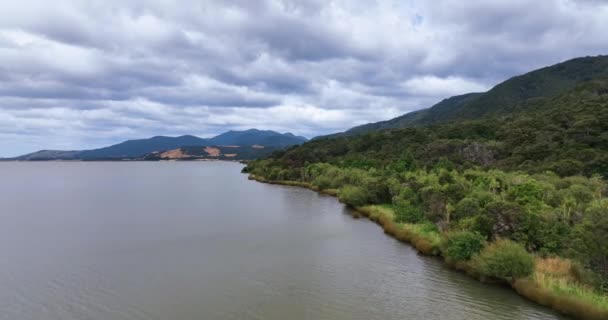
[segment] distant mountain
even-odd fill
[[[172,149],[184,146],[203,146],[208,145],[208,140],[190,135],[183,135],[185,136],[174,137],[158,136],[147,139],[131,140],[107,147],[98,149],[82,151],[77,156],[80,158],[90,159],[97,158],[128,158],[140,156],[155,151]]]
[[[547,106],[546,101],[578,85],[591,80],[608,79],[608,56],[578,58],[540,69],[515,77],[497,85],[489,91],[484,93],[473,93],[451,97],[440,102],[430,108],[412,112],[390,120],[358,126],[344,132],[323,137],[331,137],[353,135],[376,130],[412,127],[435,123],[462,120],[472,120],[491,116],[524,111],[532,111],[538,108]]]
[[[157,152],[177,149],[184,147],[227,146],[260,146],[271,149],[282,148],[302,143],[308,140],[303,137],[298,137],[290,133],[283,134],[273,131],[265,131],[254,129],[243,131],[230,131],[209,139],[205,139],[190,135],[175,137],[158,136],[147,139],[130,140],[114,145],[98,149],[77,151],[43,150],[10,159],[12,160],[102,160],[133,159]],[[255,154],[262,154],[262,152],[258,152]]]
[[[14,158],[4,158],[1,160],[70,160],[74,158],[80,151],[72,151],[50,150],[42,150],[35,152]]]
[[[282,147],[300,144],[307,141],[308,139],[304,137],[296,136],[291,133],[280,134],[274,131],[268,130],[249,129],[245,131],[229,131],[210,139],[209,142],[214,145],[226,146],[231,145],[238,145],[242,146],[251,145],[274,146],[282,146]]]

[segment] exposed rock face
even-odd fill
[[[213,157],[219,157],[221,154],[221,152],[219,148],[213,147],[205,147],[204,151],[210,156]]]
[[[160,156],[161,158],[172,159],[180,159],[188,156],[186,155],[185,155],[181,149],[173,149],[175,150],[171,150],[161,153]]]

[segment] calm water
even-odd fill
[[[560,319],[554,312],[525,301],[507,289],[484,285],[443,267],[437,260],[418,256],[414,250],[384,235],[380,228],[369,221],[353,219],[335,199],[297,188],[267,185],[249,181],[240,172],[241,164],[215,162],[111,163],[0,163],[0,320],[68,320],[72,319],[113,320],[151,319],[166,320],[227,319],[511,319]]]

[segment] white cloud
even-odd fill
[[[414,77],[404,82],[402,86],[407,92],[413,95],[420,95],[437,96],[439,95],[447,97],[464,93],[475,92],[483,92],[489,90],[486,85],[462,78],[450,76],[451,77],[442,78],[431,75],[425,75],[427,76]]]
[[[359,124],[386,119],[430,105],[448,96],[484,90],[511,76],[578,56],[608,53],[608,3],[601,1],[567,0],[460,1],[342,0],[181,1],[153,0],[92,1],[58,0],[51,5],[43,0],[0,1],[0,155],[12,155],[44,148],[88,148],[156,134],[195,134],[208,136],[227,130],[254,127],[284,131],[310,136],[340,131]]]

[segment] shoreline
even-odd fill
[[[559,296],[548,289],[539,286],[532,280],[528,278],[516,279],[510,282],[494,279],[488,279],[481,275],[475,273],[466,263],[452,263],[442,256],[439,246],[438,240],[433,237],[427,237],[421,234],[411,225],[399,224],[392,220],[390,209],[377,206],[370,205],[361,207],[351,208],[356,215],[352,217],[357,218],[362,216],[378,224],[386,234],[402,243],[406,243],[416,249],[419,254],[436,257],[453,270],[465,273],[469,276],[483,283],[496,283],[511,287],[518,294],[528,300],[556,311],[561,314],[579,319],[599,320],[608,319],[608,310],[603,310],[576,298]],[[252,174],[248,174],[248,179],[263,183],[306,188],[321,194],[338,197],[338,190],[320,190],[308,183],[297,181],[281,181],[269,180]]]

